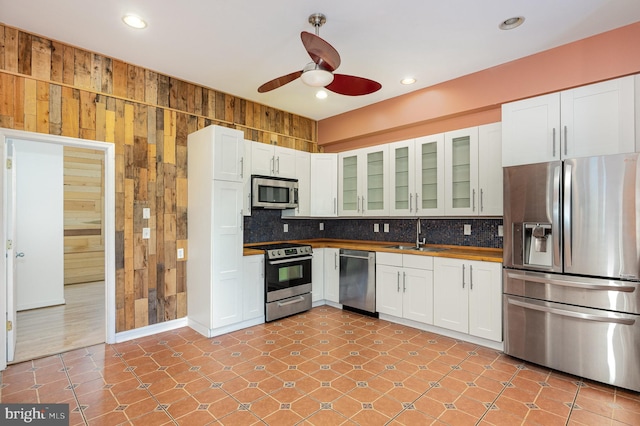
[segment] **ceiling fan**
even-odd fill
[[[340,64],[340,56],[335,48],[318,36],[319,29],[326,21],[325,15],[318,13],[309,16],[308,22],[315,27],[315,35],[305,31],[301,32],[301,40],[312,60],[301,70],[274,79],[265,83],[258,88],[258,92],[263,93],[273,90],[290,82],[300,77],[305,84],[315,87],[323,87],[333,92],[344,95],[353,96],[367,95],[377,91],[382,87],[380,83],[361,77],[334,73]]]

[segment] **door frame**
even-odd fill
[[[6,231],[7,227],[5,211],[8,207],[5,195],[6,177],[7,171],[5,153],[6,139],[12,139],[27,140],[35,142],[50,143],[73,147],[91,149],[102,151],[104,155],[104,214],[105,278],[106,330],[105,343],[116,343],[116,338],[115,261],[115,143],[93,141],[82,139],[0,128],[0,163],[3,169],[0,175],[0,214],[2,218],[2,226],[0,226],[0,242],[7,248],[6,242],[7,238]],[[6,282],[7,270],[7,256],[2,256],[0,262],[0,312],[6,319],[7,307],[6,298],[7,286],[14,284]],[[3,324],[0,328],[0,371],[6,369],[7,363],[7,328]]]

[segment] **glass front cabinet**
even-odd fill
[[[389,197],[388,154],[388,146],[379,146],[348,151],[339,154],[339,207],[338,212],[340,216],[377,216],[389,214],[388,201]]]
[[[474,127],[445,133],[445,211],[447,215],[477,215],[479,198],[478,189],[478,127]]]

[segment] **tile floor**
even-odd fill
[[[607,425],[640,424],[640,394],[592,382],[528,364],[487,348],[322,305],[297,316],[208,339],[187,328],[115,345],[99,345],[10,366],[0,377],[0,403],[69,403],[71,425],[159,425],[168,424],[191,425],[430,425]]]

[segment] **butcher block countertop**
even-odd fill
[[[395,253],[437,257],[441,257],[493,262],[502,262],[503,256],[502,249],[448,245],[434,245],[428,244],[423,247],[445,248],[447,250],[439,251],[430,251],[424,252],[415,250],[397,249],[388,247],[398,245],[411,246],[415,245],[415,242],[389,242],[333,239],[313,239],[309,240],[297,240],[289,242],[310,244],[314,248],[339,248],[370,251]],[[244,248],[244,256],[264,254],[260,250]],[[275,243],[275,241],[266,243],[252,243],[247,245],[255,246],[262,244],[266,244]]]

